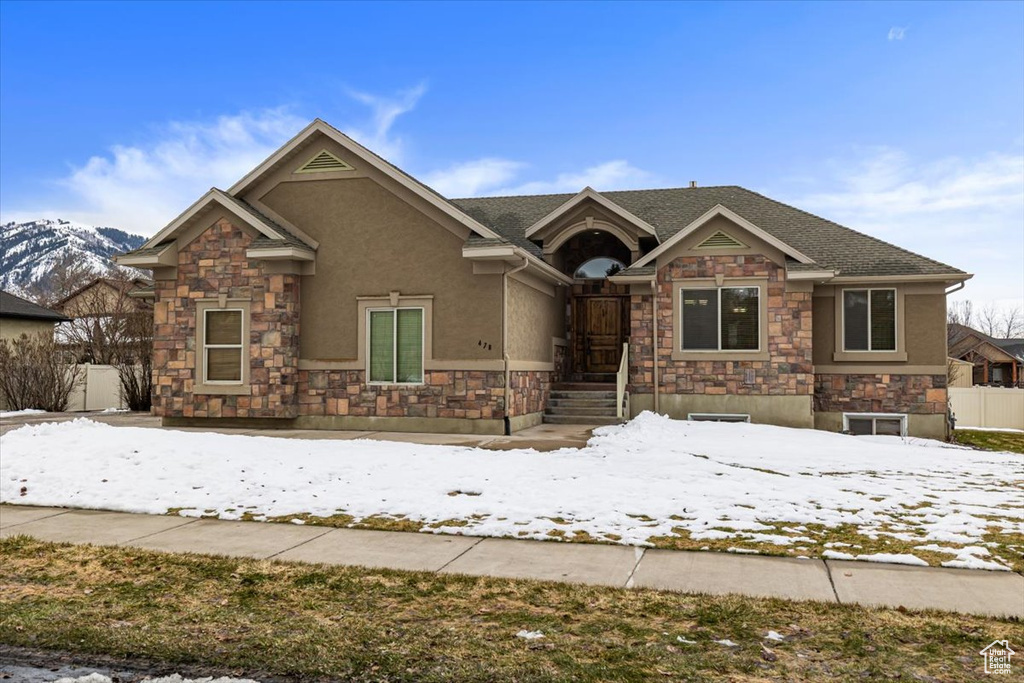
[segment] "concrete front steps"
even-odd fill
[[[543,418],[544,423],[553,424],[572,424],[595,425],[617,424],[622,421],[616,417],[616,392],[614,383],[594,383],[569,383],[557,384],[552,388],[548,402],[548,406]]]

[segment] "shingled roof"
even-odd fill
[[[0,290],[0,317],[7,318],[27,319],[60,322],[68,321],[68,318],[56,312],[4,291]]]
[[[817,265],[835,269],[842,276],[931,275],[965,276],[963,271],[864,234],[738,186],[703,187],[601,192],[605,197],[654,227],[662,243],[719,204],[728,208],[775,237],[813,259]],[[573,193],[453,199],[453,203],[472,217],[500,234],[511,242],[537,255],[541,254],[540,247],[525,237],[525,231],[533,224],[572,198]]]

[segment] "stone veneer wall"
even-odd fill
[[[787,292],[782,268],[760,255],[680,257],[659,269],[657,275],[659,368],[660,392],[666,394],[792,396],[811,396],[814,388],[812,353],[812,296],[810,292]],[[767,278],[767,301],[762,303],[767,317],[769,361],[697,360],[677,361],[670,358],[675,344],[673,324],[673,289],[694,278],[711,278],[723,274],[726,286],[730,278]],[[649,295],[632,295],[630,305],[630,392],[636,394],[653,394],[652,308]]]
[[[258,261],[251,261],[244,256],[251,239],[244,231],[222,219],[179,252],[176,279],[155,281],[153,375],[154,385],[153,414],[161,417],[210,418],[291,418],[298,414],[296,391],[299,321],[299,277],[294,275],[266,274]],[[251,391],[248,395],[196,394],[194,388],[199,357],[196,336],[196,300],[220,297],[248,300],[250,308],[249,354]]]
[[[509,417],[513,417],[543,412],[546,408],[551,386],[553,373],[546,371],[510,371],[511,403]]]
[[[945,414],[947,410],[947,381],[945,375],[857,374],[816,374],[815,379],[814,410],[823,412],[907,413],[912,414]]]
[[[426,371],[423,385],[381,385],[365,384],[365,370],[301,370],[298,379],[298,400],[301,416],[410,417],[481,419],[501,419],[505,417],[504,394],[504,373],[500,371]]]

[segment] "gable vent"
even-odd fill
[[[354,170],[353,167],[326,150],[321,151],[299,168],[295,173],[310,173],[336,171],[347,171]]]
[[[717,231],[712,235],[698,245],[696,248],[701,249],[726,248],[742,248],[746,246],[727,234],[721,231]]]

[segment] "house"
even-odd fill
[[[55,303],[53,309],[71,318],[102,317],[119,313],[122,309],[145,310],[149,307],[147,300],[152,297],[153,282],[144,278],[96,277]]]
[[[33,335],[39,333],[52,334],[55,326],[59,323],[68,321],[68,318],[55,311],[42,307],[5,291],[0,291],[0,339],[17,339],[21,334]]]
[[[1015,387],[1024,387],[1024,339],[1001,339],[992,337],[968,326],[956,323],[949,323],[948,342],[950,357],[973,364],[972,381],[974,385],[981,385]]]
[[[140,248],[118,258],[119,264],[154,270],[154,411],[168,425],[255,424],[287,427],[505,433],[547,421],[611,422],[628,403],[627,417],[651,409],[679,418],[734,419],[841,431],[943,437],[946,429],[946,288],[961,285],[970,275],[742,188],[730,186],[602,192],[586,187],[576,194],[447,199],[322,121],[317,119],[228,190],[211,189]]]
[[[152,316],[153,283],[145,278],[135,277],[96,277],[57,302],[53,308],[71,319],[68,323],[60,326],[57,332],[58,341],[67,348],[73,349],[80,361],[99,364],[113,364],[135,336],[149,329],[147,322]]]

